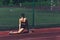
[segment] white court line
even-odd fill
[[[51,37],[39,37],[42,38],[53,38]]]
[[[60,37],[60,36],[56,36],[56,37]]]
[[[18,39],[21,40],[29,40],[36,39],[47,38],[53,38],[51,37],[36,37],[34,38],[30,38]]]

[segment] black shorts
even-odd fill
[[[27,28],[27,24],[25,23],[21,23],[21,28]]]

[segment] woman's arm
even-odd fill
[[[21,19],[19,19],[19,30],[21,27]]]

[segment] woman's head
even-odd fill
[[[24,12],[23,14],[22,12],[21,17],[23,17],[24,19],[25,16]]]

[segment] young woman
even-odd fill
[[[27,32],[29,32],[28,21],[24,14],[21,14],[21,18],[19,18],[19,29],[22,28],[27,29]]]
[[[32,32],[30,31],[28,25],[28,21],[24,14],[21,14],[21,18],[19,18],[19,30],[14,32],[12,31],[8,32],[11,34],[17,33],[21,33],[21,32],[25,30],[23,29],[27,29],[27,32],[30,33]]]

